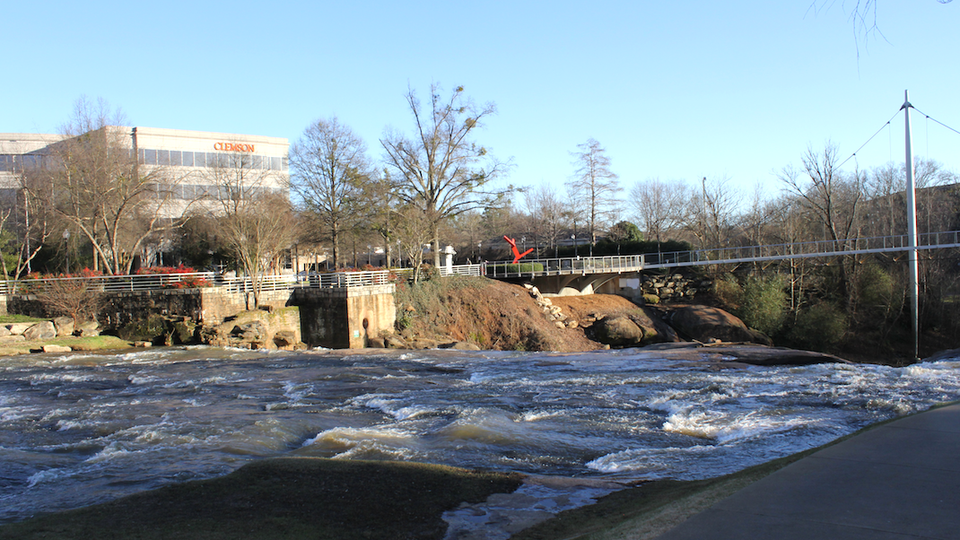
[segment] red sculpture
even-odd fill
[[[514,264],[518,262],[521,258],[535,250],[531,248],[521,254],[517,248],[515,239],[510,238],[505,235],[503,237],[505,241],[509,243],[516,258],[513,261]]]

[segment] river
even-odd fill
[[[633,349],[570,354],[439,351],[357,351],[259,352],[190,347],[105,354],[32,355],[0,359],[0,523],[17,521],[40,512],[79,507],[171,483],[223,475],[252,460],[278,456],[318,456],[332,458],[406,460],[548,475],[583,476],[624,481],[670,478],[695,479],[721,475],[825,443],[877,421],[927,409],[936,403],[960,399],[960,358],[897,368],[873,365],[827,364],[797,367],[727,366],[664,358],[662,353]]]

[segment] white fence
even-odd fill
[[[196,273],[146,274],[110,276],[75,277],[13,280],[0,280],[0,294],[28,294],[48,291],[58,286],[63,287],[83,283],[105,292],[123,292],[190,289],[205,287],[216,287],[239,292],[253,291],[255,284],[251,277],[233,277],[211,272],[194,272]],[[342,288],[383,285],[411,276],[412,269],[403,269],[326,273],[302,273],[298,275],[267,275],[259,278],[260,290],[265,291],[287,290],[299,288]],[[482,264],[440,268],[440,275],[463,275],[482,276]]]

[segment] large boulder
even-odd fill
[[[26,322],[28,323],[12,323],[4,325],[11,335],[22,335],[25,331],[36,323]]]
[[[751,330],[737,317],[721,309],[699,305],[678,307],[671,312],[669,322],[676,331],[690,339],[706,343],[717,341],[726,342],[745,342],[766,343],[770,340],[758,332]]]
[[[56,328],[58,337],[71,336],[73,335],[75,328],[75,322],[72,317],[63,316],[57,317],[52,321]]]
[[[300,317],[298,307],[285,307],[269,312],[260,309],[244,311],[228,318],[220,324],[203,327],[198,334],[203,343],[221,347],[235,347],[251,349],[299,349],[305,347],[300,338]]]
[[[26,340],[42,340],[57,338],[57,330],[52,321],[44,321],[35,324],[26,329],[23,334]]]
[[[668,325],[653,311],[649,307],[645,307],[642,311],[630,315],[631,320],[643,330],[644,336],[643,340],[644,345],[653,343],[666,342],[677,342],[681,341],[675,330]]]
[[[280,330],[274,335],[273,340],[274,344],[278,349],[291,350],[295,348],[298,342],[295,332],[291,330]]]
[[[98,321],[84,321],[75,328],[75,333],[81,337],[95,337],[100,335],[100,327]]]
[[[604,317],[596,321],[592,326],[594,334],[596,340],[603,344],[618,347],[635,346],[640,344],[644,338],[644,330],[639,326],[629,317],[625,315],[612,316]]]

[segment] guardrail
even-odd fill
[[[191,273],[115,275],[14,280],[0,280],[0,294],[26,294],[42,292],[56,286],[84,283],[105,292],[126,292],[187,289],[206,287],[216,287],[235,292],[252,292],[255,286],[253,278],[226,276],[212,272],[197,272]],[[383,285],[396,282],[399,277],[409,278],[414,270],[408,268],[387,270],[326,273],[305,273],[261,276],[258,280],[262,291],[288,290],[298,288],[342,288]],[[456,275],[483,276],[483,265],[474,264],[439,268],[440,276]]]
[[[627,255],[625,256],[588,257],[537,259],[523,259],[516,264],[509,261],[488,262],[483,265],[485,268],[484,275],[491,278],[519,278],[523,277],[578,274],[635,272],[644,269],[644,255]]]
[[[835,241],[819,241],[784,244],[617,256],[540,259],[523,260],[515,264],[510,261],[491,262],[438,268],[441,276],[457,275],[482,276],[501,279],[556,275],[618,273],[660,268],[872,253],[903,251],[908,250],[908,237],[903,235]],[[0,280],[0,294],[25,294],[41,292],[54,286],[78,282],[89,283],[105,292],[124,292],[216,287],[239,292],[253,292],[255,282],[249,277],[230,277],[212,272],[121,275],[14,280]],[[400,277],[409,278],[413,269],[324,273],[307,273],[263,276],[258,279],[262,291],[285,290],[300,288],[344,288],[390,284]],[[960,247],[960,230],[919,234],[918,250]]]
[[[870,237],[832,241],[828,240],[741,247],[722,248],[677,252],[645,254],[645,260],[647,269],[714,264],[725,264],[777,260],[905,251],[909,249],[909,237],[905,235],[890,235],[892,236]],[[917,245],[918,250],[960,247],[960,231],[946,231],[919,234]]]
[[[249,277],[235,277],[209,272],[194,273],[115,275],[84,277],[70,277],[0,281],[0,294],[25,294],[42,292],[58,285],[62,286],[82,282],[105,292],[125,292],[188,289],[207,287],[224,288],[231,291],[248,292],[254,290],[255,282]],[[340,288],[391,284],[402,271],[382,270],[376,271],[325,273],[312,273],[296,275],[266,275],[258,279],[261,291],[284,290],[299,288]]]
[[[551,259],[524,259],[515,264],[510,261],[502,261],[485,263],[485,276],[493,278],[516,278],[557,275],[634,272],[640,270],[716,264],[724,264],[873,253],[906,251],[909,247],[908,235],[894,235],[833,241],[820,241],[668,252],[622,256],[561,258]],[[948,231],[918,234],[918,250],[943,248],[960,247],[960,231]]]

